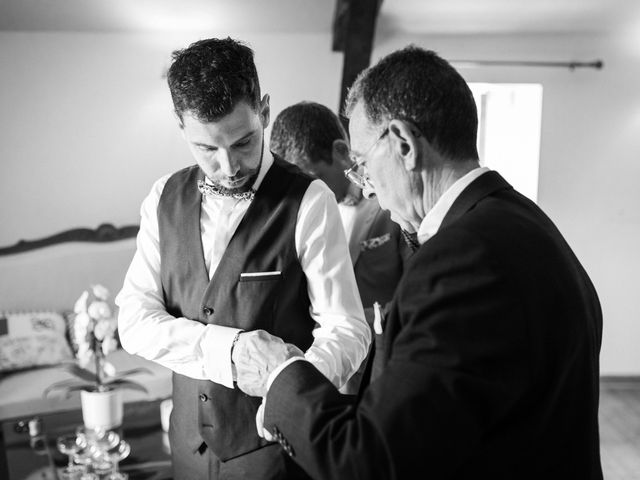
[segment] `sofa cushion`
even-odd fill
[[[60,313],[52,312],[24,312],[22,313],[0,313],[0,373],[4,373],[36,367],[56,365],[66,362],[73,361],[73,355],[66,334],[66,320]]]

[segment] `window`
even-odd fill
[[[542,86],[538,84],[505,84],[469,83],[477,105],[479,118],[478,141],[478,151],[481,164],[497,171],[520,192],[532,200],[537,202],[542,102]]]

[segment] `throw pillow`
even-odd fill
[[[0,313],[0,372],[8,372],[42,366],[57,365],[67,361],[73,361],[73,355],[66,336],[66,320],[61,314],[53,312],[27,312],[25,313]]]

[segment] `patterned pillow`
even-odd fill
[[[42,366],[54,365],[73,360],[73,355],[66,336],[66,320],[61,314],[53,312],[28,312],[26,313],[0,313],[0,372],[7,372]]]

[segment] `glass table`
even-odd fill
[[[82,425],[82,414],[78,408],[71,410],[6,420],[2,421],[2,430],[0,434],[0,478],[10,480],[57,480],[57,470],[67,464],[67,457],[56,449],[56,437],[66,433],[73,433],[78,425]],[[123,425],[115,430],[131,445],[131,453],[119,465],[120,471],[128,474],[130,480],[164,480],[171,479],[171,465],[169,445],[167,434],[162,430],[160,422],[160,400],[149,402],[137,402],[125,404],[124,409]]]

